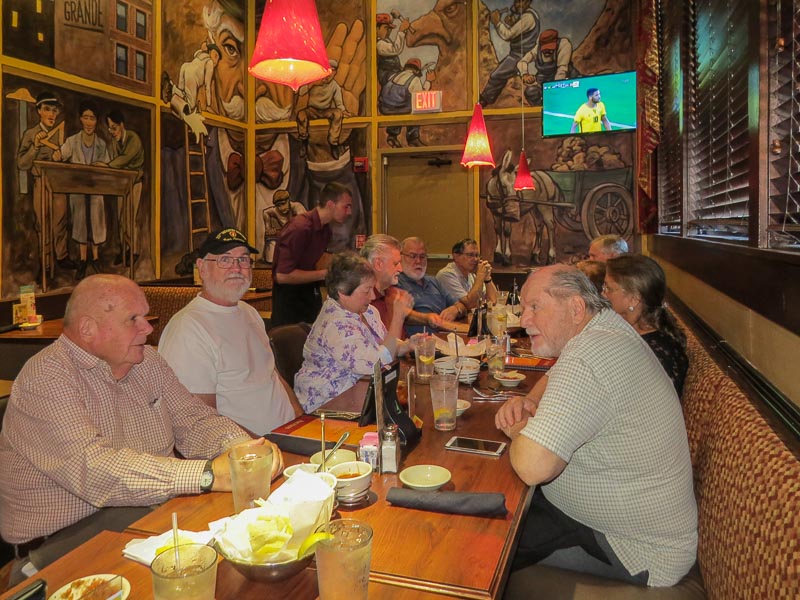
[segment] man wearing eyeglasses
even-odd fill
[[[469,309],[474,308],[484,299],[492,303],[497,302],[497,289],[492,280],[492,268],[489,262],[481,259],[477,242],[470,238],[466,238],[453,245],[452,249],[453,261],[448,264],[437,273],[436,278],[446,291],[458,299]]]
[[[263,320],[254,308],[240,299],[249,289],[252,277],[252,253],[257,253],[241,231],[230,228],[212,233],[200,247],[197,263],[203,286],[201,293],[171,318],[160,338],[159,351],[170,365],[183,385],[202,400],[252,433],[262,435],[303,413],[292,389],[277,372],[274,358]]]
[[[423,240],[417,237],[408,237],[401,244],[401,252],[403,272],[398,275],[398,287],[410,293],[414,300],[414,307],[410,312],[406,320],[406,330],[409,335],[422,332],[425,326],[432,329],[453,329],[455,320],[466,315],[468,309],[459,299],[446,291],[435,277],[426,274],[427,268],[427,251]]]

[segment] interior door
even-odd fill
[[[383,225],[384,231],[400,240],[410,236],[417,236],[425,241],[428,253],[432,258],[444,258],[449,254],[453,244],[466,236],[473,237],[473,207],[470,171],[460,165],[460,153],[451,152],[388,154],[383,156]]]

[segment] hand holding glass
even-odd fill
[[[235,446],[229,452],[229,459],[232,491],[233,495],[234,511],[238,513],[245,509],[255,507],[255,500],[261,498],[265,499],[269,497],[272,468],[272,447],[265,444],[251,446],[247,445]]]

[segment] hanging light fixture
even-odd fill
[[[461,161],[462,166],[469,167],[485,165],[495,167],[495,163],[489,142],[482,110],[480,103],[476,103],[474,109],[464,150]]]
[[[296,92],[300,86],[322,79],[332,72],[328,59],[314,0],[266,0],[258,36],[249,69],[251,75],[263,80],[289,86]]]
[[[527,160],[524,148],[525,144],[524,141],[525,132],[524,117],[524,82],[520,81],[521,85],[521,137],[522,145],[519,164],[513,187],[514,191],[529,190],[535,190],[535,186]],[[522,42],[520,41],[521,46],[520,51],[522,51]]]

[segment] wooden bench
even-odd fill
[[[711,598],[725,600],[740,599],[800,599],[800,441],[772,413],[731,366],[712,340],[681,309],[676,315],[688,338],[687,350],[690,363],[682,399],[692,460],[699,519],[698,525],[699,539],[697,564],[679,584],[670,588],[642,588],[550,567],[534,566],[515,574],[506,591],[506,597],[555,600],[606,599],[610,600]]]

